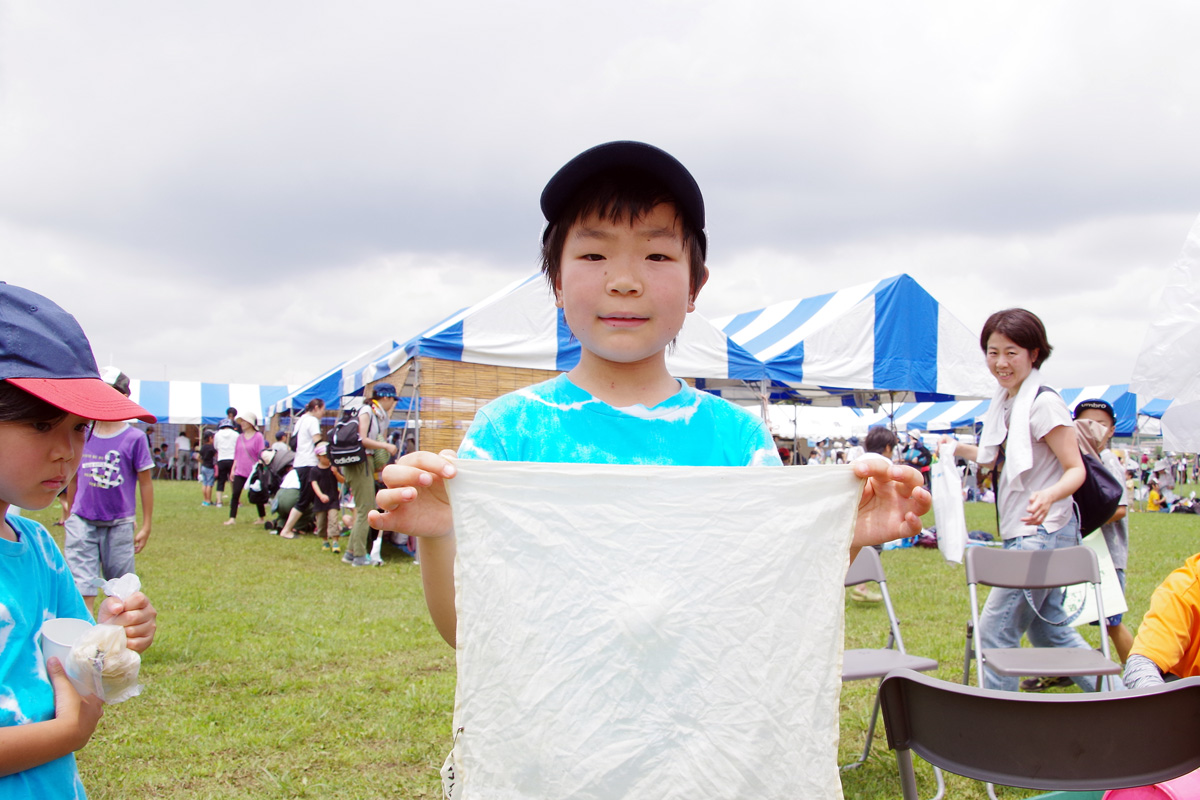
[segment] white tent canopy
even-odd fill
[[[982,399],[991,395],[995,386],[984,365],[976,334],[969,330],[910,277],[904,274],[823,295],[773,304],[765,308],[714,320],[732,339],[765,364],[771,380],[796,390],[803,397],[859,392],[854,402],[861,405],[866,392],[876,403],[900,400]]]
[[[571,369],[579,360],[579,343],[572,336],[540,273],[515,283],[449,318],[354,370],[345,370],[341,390],[344,395],[360,393],[365,385],[397,370],[410,359],[419,356],[486,365],[565,371]],[[705,318],[694,312],[688,315],[674,347],[668,352],[667,367],[677,377],[722,381],[762,380],[766,375],[764,367]]]

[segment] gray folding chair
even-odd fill
[[[1120,674],[1122,667],[1110,659],[1106,621],[1099,589],[1099,566],[1094,552],[1085,545],[1052,550],[1034,551],[1008,550],[977,547],[966,549],[965,568],[972,614],[965,647],[963,683],[969,683],[970,663],[973,657],[979,661],[978,684],[984,686],[983,667],[1003,676],[1097,676],[1097,691],[1101,689],[1101,676]],[[980,618],[977,585],[1031,590],[1061,587],[1090,582],[1100,615],[1100,635],[1102,654],[1091,649],[1051,647],[981,648]]]
[[[898,620],[888,592],[886,578],[879,554],[873,547],[863,547],[851,565],[845,579],[845,586],[849,587],[875,581],[882,596],[890,627],[885,647],[875,649],[846,649],[843,654],[842,682],[882,678],[894,669],[908,669],[918,671],[935,670],[939,664],[936,660],[906,654]],[[857,768],[865,762],[869,754],[880,710],[880,700],[877,692],[863,752],[857,761],[843,766],[842,771]],[[939,791],[933,800],[938,800],[944,795],[944,783],[940,770],[934,767]]]
[[[905,800],[918,798],[910,753],[914,752],[930,763],[972,779],[1038,790],[1094,791],[1150,785],[1184,775],[1200,767],[1200,676],[1150,688],[1113,692],[1042,695],[990,690],[938,680],[910,670],[899,670],[886,676],[880,688],[887,740],[897,757]]]

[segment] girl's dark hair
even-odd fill
[[[319,407],[323,408],[325,404],[322,398],[314,398],[307,403],[302,413],[308,413]]]
[[[607,221],[615,223],[632,222],[649,213],[658,205],[675,202],[673,196],[662,183],[643,171],[629,168],[614,168],[598,174],[585,182],[563,208],[560,217],[551,223],[543,239],[541,268],[552,291],[556,288],[560,272],[562,252],[571,227],[580,220],[594,214]],[[704,252],[696,229],[689,219],[681,218],[681,223],[684,247],[689,263],[691,295],[693,299],[698,295],[707,275]]]
[[[56,423],[67,416],[67,412],[17,387],[6,380],[0,380],[0,422],[43,422]]]
[[[1048,340],[1044,325],[1039,317],[1025,309],[1012,308],[993,313],[984,324],[980,340],[981,348],[986,355],[988,345],[988,341],[992,334],[998,332],[1031,353],[1036,351],[1036,357],[1033,361],[1033,368],[1038,369],[1050,355],[1053,349]]]

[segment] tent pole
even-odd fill
[[[414,434],[414,442],[416,449],[420,449],[421,445],[420,394],[420,356],[414,356],[412,366],[410,370],[410,376],[412,383],[412,392],[410,396],[410,406],[406,420],[406,437],[409,418],[415,419]]]

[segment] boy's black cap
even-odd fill
[[[612,168],[632,168],[642,170],[662,182],[671,194],[684,217],[697,231],[701,252],[706,256],[707,247],[704,204],[699,186],[688,170],[675,158],[661,149],[645,143],[633,141],[615,141],[595,146],[576,156],[559,169],[546,185],[541,195],[540,204],[546,220],[552,224],[560,217],[563,208],[582,184],[596,174]],[[543,236],[544,241],[549,232],[549,226]]]
[[[1103,411],[1108,414],[1115,426],[1116,418],[1114,408],[1108,401],[1099,398],[1083,400],[1075,406],[1073,417],[1077,420],[1081,411],[1088,409],[1093,409]]]

